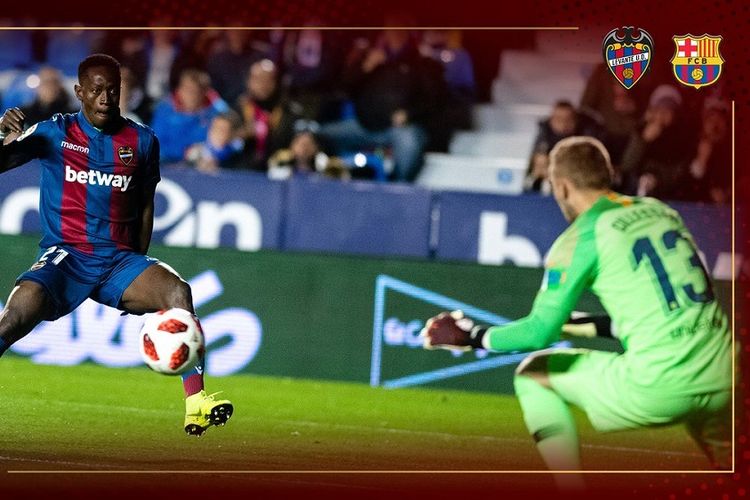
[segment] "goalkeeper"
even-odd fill
[[[623,344],[624,354],[580,349],[546,349],[531,353],[518,367],[513,381],[527,427],[550,470],[580,470],[579,440],[568,402],[583,409],[596,430],[609,431],[683,422],[715,468],[731,468],[731,422],[732,352],[727,317],[715,299],[711,282],[699,258],[692,238],[676,211],[654,199],[622,196],[610,190],[612,170],[607,152],[599,141],[586,137],[572,137],[559,142],[550,154],[550,176],[554,197],[570,226],[557,238],[549,253],[542,285],[528,317],[500,326],[482,327],[457,312],[441,314],[429,320],[422,332],[425,347],[467,350],[473,348],[504,352],[540,350],[559,340],[562,329],[573,332],[587,330],[580,320],[566,324],[581,293],[588,288],[597,295],[611,319],[590,325],[589,332],[611,333]]]

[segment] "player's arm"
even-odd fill
[[[34,125],[24,133],[25,117],[22,111],[17,108],[10,108],[4,112],[0,119],[0,173],[13,169],[35,158],[41,157],[46,149],[46,140],[39,134],[34,134],[38,125]]]
[[[48,151],[48,141],[46,136],[47,132],[42,132],[42,129],[49,130],[41,123],[35,124],[24,131],[25,117],[22,111],[17,108],[10,108],[4,112],[0,119],[0,173],[17,167],[35,158],[44,157]]]
[[[160,179],[159,158],[159,143],[155,136],[154,141],[148,156],[145,179],[142,194],[141,203],[142,205],[140,227],[138,238],[139,251],[144,254],[147,253],[152,236],[154,216],[154,202],[156,186]]]
[[[143,203],[142,207],[140,229],[138,239],[139,249],[140,253],[147,254],[150,244],[153,228],[154,206],[154,196],[155,192],[152,190],[149,194],[145,193],[144,194],[142,202]]]
[[[501,326],[483,326],[477,325],[455,313],[440,315],[428,321],[422,332],[425,347],[466,350],[472,348],[482,348],[501,352],[538,350],[548,346],[559,339],[562,330],[581,294],[590,283],[594,275],[596,267],[596,255],[592,230],[589,233],[575,238],[574,234],[569,234],[550,254],[543,284],[536,297],[529,316]]]

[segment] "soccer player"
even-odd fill
[[[146,255],[152,235],[155,188],[160,179],[158,139],[150,128],[122,117],[118,105],[121,82],[119,62],[108,55],[94,54],[84,59],[78,67],[78,84],[73,87],[82,109],[76,114],[60,114],[24,129],[24,114],[17,108],[7,109],[0,119],[0,173],[37,158],[41,160],[40,207],[42,237],[36,263],[19,276],[0,316],[0,355],[43,320],[54,320],[69,313],[88,298],[134,315],[178,307],[194,313],[190,287],[172,268]],[[182,376],[186,399],[185,432],[200,437],[211,425],[223,425],[233,413],[231,401],[216,399],[204,391],[202,359],[197,367]]]
[[[513,381],[527,427],[550,470],[580,470],[578,435],[567,402],[582,408],[597,431],[609,431],[682,422],[716,468],[731,468],[731,418],[732,354],[728,320],[715,298],[709,278],[699,258],[694,241],[676,211],[655,199],[624,196],[611,191],[612,169],[607,151],[599,141],[588,137],[572,137],[559,142],[550,153],[550,179],[554,196],[570,226],[559,236],[548,254],[542,286],[527,317],[501,326],[480,327],[457,311],[430,318],[422,332],[425,347],[466,350],[474,348],[496,351],[532,351],[547,347],[558,339],[581,293],[587,288],[597,295],[612,321],[610,333],[621,341],[625,354],[579,349],[544,349],[530,354],[518,367]],[[600,333],[606,333],[607,321],[598,322]],[[555,477],[561,483],[568,474]],[[580,324],[565,329],[579,330]]]

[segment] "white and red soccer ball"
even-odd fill
[[[185,309],[174,308],[164,311],[160,311],[148,316],[140,333],[140,350],[145,364],[154,371],[167,375],[179,375],[194,367],[202,357],[205,350],[205,343],[203,331],[196,316]]]

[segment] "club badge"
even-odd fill
[[[130,165],[134,157],[133,149],[129,146],[120,146],[118,149],[118,155],[122,163],[126,165]]]
[[[46,263],[46,261],[44,260],[40,260],[32,265],[29,271],[33,271],[32,272],[42,268]]]
[[[704,86],[710,85],[716,82],[720,77],[724,60],[718,50],[723,37],[705,34],[701,36],[687,35],[677,35],[672,37],[675,43],[675,53],[671,60],[675,77],[681,84],[699,89]]]
[[[627,89],[631,88],[639,81],[649,68],[653,54],[654,46],[653,39],[645,30],[631,26],[626,26],[614,29],[605,36],[603,43],[603,54],[608,68],[620,84]]]

